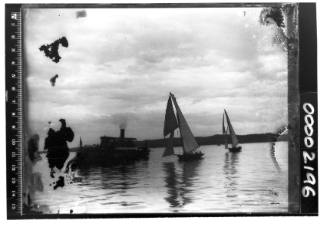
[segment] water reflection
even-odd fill
[[[192,194],[194,190],[194,185],[196,178],[198,175],[198,168],[200,165],[201,161],[195,161],[193,162],[187,162],[179,163],[182,169],[182,173],[178,175],[174,162],[163,163],[163,169],[166,174],[165,179],[165,185],[167,188],[167,192],[168,196],[164,198],[169,204],[171,208],[182,207],[192,202],[193,198]]]
[[[173,162],[169,162],[167,163],[163,163],[163,168],[166,174],[165,181],[166,184],[164,185],[167,187],[168,191],[167,190],[168,195],[165,199],[170,205],[170,207],[180,207],[181,205],[180,201],[179,200],[179,188],[180,184],[179,184],[176,172],[175,163]]]
[[[157,149],[156,152],[151,153],[148,161],[141,161],[133,164],[104,167],[94,167],[82,168],[77,165],[77,175],[82,181],[75,182],[57,190],[52,190],[46,183],[44,192],[37,192],[35,196],[37,204],[49,206],[49,211],[43,211],[49,213],[57,213],[58,209],[62,213],[69,213],[71,208],[76,213],[119,213],[134,212],[139,213],[166,212],[258,212],[287,211],[288,204],[287,171],[276,172],[269,155],[269,144],[245,144],[243,152],[236,154],[228,152],[222,147],[212,146],[205,147],[206,157],[202,161],[188,162],[178,162],[175,157],[163,159],[160,157],[164,149]],[[278,156],[281,166],[287,166],[287,143],[279,145]],[[41,172],[44,176],[49,178],[47,160],[43,157],[34,170]]]
[[[136,175],[138,174],[138,168],[134,165],[119,165],[117,166],[106,167],[90,168],[80,168],[79,173],[83,178],[83,184],[91,184],[99,188],[104,189],[116,189],[119,194],[123,194],[133,187],[133,185],[137,184],[137,179]]]
[[[226,151],[224,161],[223,172],[225,176],[226,181],[224,185],[226,189],[226,197],[231,198],[233,201],[238,196],[237,192],[238,186],[238,177],[239,179],[238,171],[239,157],[239,153],[227,152]]]

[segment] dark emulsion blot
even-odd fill
[[[59,62],[61,58],[58,51],[59,49],[59,45],[61,44],[62,46],[67,48],[68,46],[68,41],[66,37],[64,36],[51,43],[52,44],[45,44],[40,47],[39,50],[44,52],[45,56],[51,59],[53,62],[57,63]]]
[[[57,73],[55,76],[51,77],[50,82],[52,86],[55,86],[56,81],[59,76],[58,75]]]

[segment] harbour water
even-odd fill
[[[40,205],[45,213],[67,213],[71,210],[75,213],[169,213],[176,212],[180,213],[187,212],[207,213],[264,212],[287,212],[288,204],[288,142],[277,142],[275,148],[275,158],[281,170],[277,169],[271,155],[271,143],[262,143],[242,144],[242,153],[230,153],[222,146],[201,146],[201,150],[204,154],[203,160],[192,162],[179,162],[176,156],[162,157],[163,148],[155,148],[151,149],[149,160],[137,162],[133,164],[108,167],[95,167],[77,170],[80,181],[69,184],[55,190],[49,186],[51,182],[48,172],[47,161],[45,157],[37,164],[34,171],[41,172],[44,185],[44,191],[35,193],[35,203]],[[71,153],[71,158],[75,154]]]

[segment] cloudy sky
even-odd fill
[[[280,46],[272,44],[274,29],[260,25],[258,21],[261,8],[217,8],[179,9],[86,9],[86,17],[76,17],[76,12],[80,9],[25,9],[25,48],[28,100],[28,113],[29,133],[39,133],[42,141],[48,129],[48,121],[54,122],[52,127],[59,128],[59,118],[65,118],[76,134],[76,138],[72,145],[78,144],[80,135],[86,144],[99,143],[99,137],[103,135],[119,135],[119,122],[127,120],[126,136],[142,139],[162,138],[164,115],[169,92],[173,92],[195,136],[205,136],[220,133],[223,109],[227,109],[236,132],[240,134],[273,132],[287,121],[287,55]],[[65,35],[70,43],[68,48],[59,47],[61,59],[59,63],[54,63],[38,49],[41,45],[50,43]],[[51,87],[49,79],[56,74],[60,75],[55,87]]]

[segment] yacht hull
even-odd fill
[[[201,152],[198,152],[194,153],[187,153],[180,155],[176,155],[178,156],[178,160],[181,161],[190,161],[199,160],[203,158],[203,153]]]

